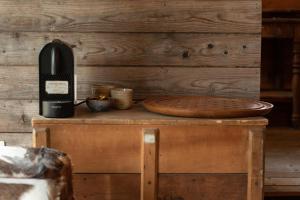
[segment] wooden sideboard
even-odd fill
[[[253,118],[227,119],[209,119],[170,117],[147,112],[140,106],[136,105],[132,110],[118,111],[114,110],[106,113],[90,113],[85,106],[78,108],[75,118],[65,119],[46,119],[42,117],[32,119],[34,146],[46,146],[58,149],[68,153],[72,160],[74,176],[74,188],[77,199],[106,200],[112,199],[125,200],[183,199],[188,200],[208,199],[213,200],[223,199],[238,200],[263,200],[263,131],[268,121],[263,117]]]

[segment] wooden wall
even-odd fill
[[[165,94],[198,94],[258,98],[259,94],[260,75],[261,23],[261,0],[85,0],[0,0],[0,133],[31,133],[30,121],[32,116],[37,114],[38,87],[37,82],[38,78],[37,69],[39,51],[48,42],[56,38],[66,41],[74,47],[78,66],[78,98],[84,98],[89,95],[90,85],[94,83],[113,83],[128,87],[135,88],[136,98],[143,98],[148,95]],[[26,134],[24,141],[30,142],[30,135]],[[10,134],[1,134],[0,140],[5,136]]]

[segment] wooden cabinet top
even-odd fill
[[[107,112],[91,113],[86,106],[81,106],[76,109],[75,117],[71,118],[46,118],[39,116],[32,118],[32,124],[33,126],[45,124],[101,124],[116,125],[120,124],[125,125],[184,125],[249,125],[264,126],[268,124],[268,120],[262,117],[241,118],[223,119],[213,119],[193,118],[189,118],[166,116],[162,115],[153,113],[146,111],[143,107],[139,105],[135,105],[132,109],[126,110],[112,110]]]

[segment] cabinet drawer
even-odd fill
[[[141,155],[142,133],[143,128],[160,128],[159,143],[159,173],[247,173],[248,127],[232,126],[169,126],[154,126],[134,125],[53,125],[48,127],[50,131],[50,147],[58,149],[67,153],[70,155],[76,173],[140,173],[141,169]]]

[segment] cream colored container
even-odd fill
[[[97,84],[95,84],[93,85],[92,86],[91,91],[92,97],[96,97],[101,96],[109,97],[110,95],[111,88],[112,89],[117,87],[114,85]]]
[[[132,106],[133,102],[133,91],[132,89],[124,88],[115,88],[111,89],[111,97],[113,101],[114,107],[118,109],[128,109]]]

